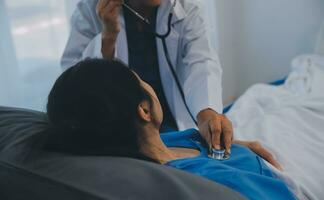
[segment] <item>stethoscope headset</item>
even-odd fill
[[[172,63],[166,42],[166,38],[171,34],[173,13],[172,12],[175,7],[177,3],[177,0],[174,0],[172,4],[168,18],[168,29],[164,34],[160,34],[156,32],[154,27],[153,27],[148,19],[142,16],[126,3],[123,4],[123,7],[127,9],[143,22],[147,27],[150,33],[151,33],[156,37],[160,39],[161,39],[165,56],[167,62],[173,77],[176,83],[177,87],[179,91],[184,104],[188,112],[194,123],[195,123],[197,127],[198,125],[196,118],[195,118],[190,110],[186,100],[185,97],[183,89],[181,86],[179,79],[177,75],[174,67]]]

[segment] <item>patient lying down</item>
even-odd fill
[[[47,113],[51,123],[50,127],[51,133],[45,146],[47,150],[81,155],[110,156],[119,156],[137,158],[165,165],[199,175],[229,187],[250,199],[296,199],[283,181],[278,178],[267,166],[261,157],[265,158],[280,170],[279,164],[275,162],[268,152],[256,143],[238,141],[232,146],[231,159],[224,161],[219,161],[208,157],[208,152],[203,140],[197,130],[192,129],[180,132],[165,133],[160,135],[159,128],[163,119],[163,115],[160,103],[153,89],[135,73],[122,63],[117,61],[95,59],[83,61],[64,72],[57,80],[49,95],[47,107]]]

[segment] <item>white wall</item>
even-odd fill
[[[236,2],[235,0],[217,0],[216,8],[218,29],[218,35],[219,41],[218,48],[219,55],[223,70],[223,99],[225,105],[232,101],[236,97],[238,93],[237,86],[239,81],[236,78],[237,71],[235,70],[236,66],[235,61],[236,61],[237,47],[236,49],[237,44],[236,35],[236,23],[237,25],[236,18],[237,18],[239,9],[237,9]]]
[[[324,55],[324,19],[323,21],[320,33],[319,33],[316,47],[315,51],[317,54]]]
[[[68,20],[69,22],[70,20],[70,19],[77,5],[80,0],[65,0],[65,4],[66,16]]]
[[[267,82],[282,78],[289,72],[290,66],[290,62],[295,55],[314,52],[315,44],[320,27],[320,25],[324,18],[324,0],[273,0],[269,1],[251,0],[216,0],[217,13],[218,13],[219,42],[220,56],[224,71],[224,102],[227,103],[244,92],[251,85],[258,82]]]

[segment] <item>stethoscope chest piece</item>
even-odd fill
[[[224,160],[228,160],[230,157],[231,156],[227,153],[225,152],[227,151],[223,150],[212,149],[210,154],[208,156],[213,159],[222,161]]]

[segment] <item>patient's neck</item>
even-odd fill
[[[155,160],[161,164],[164,164],[169,161],[172,160],[176,159],[177,157],[174,152],[167,148],[167,147],[163,142],[160,137],[160,133],[159,130],[152,125],[148,125],[143,127],[138,128],[139,135],[138,140],[139,140],[140,152],[146,156],[147,156]]]

